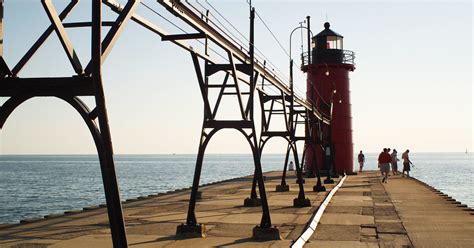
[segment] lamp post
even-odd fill
[[[290,68],[290,88],[292,96],[294,96],[293,75],[293,60],[291,55],[292,47],[292,36],[295,31],[301,29],[306,29],[308,32],[308,64],[312,63],[311,62],[310,37],[313,37],[313,34],[309,27],[310,23],[310,18],[311,17],[307,16],[307,22],[308,26],[306,27],[302,26],[303,22],[298,23],[301,25],[298,27],[294,28],[290,34],[289,44],[290,44],[289,50]],[[318,192],[322,192],[327,189],[323,186],[322,186],[320,174],[318,166],[316,164],[316,168],[317,184],[313,187],[313,191]],[[313,99],[313,95],[311,98],[311,110],[313,114],[315,109]],[[311,84],[311,94],[313,94],[314,86],[315,85]],[[293,103],[292,101],[290,112],[292,117]],[[293,121],[291,117],[290,119],[291,128]],[[312,114],[307,117],[312,119]],[[315,147],[312,146],[312,150],[314,151]],[[313,151],[313,158],[316,155]],[[303,55],[302,58],[303,60]],[[314,122],[309,122],[312,123]]]
[[[336,87],[335,89],[335,84],[333,84],[334,89],[331,95],[330,102],[330,118],[329,133],[329,142],[328,146],[325,147],[325,154],[327,161],[328,167],[327,173],[327,177],[324,181],[325,184],[330,184],[334,183],[334,181],[331,177],[332,171],[333,173],[334,157],[334,151],[332,143],[332,124],[333,116],[334,100],[334,96],[337,92]],[[339,99],[338,103],[342,103],[342,99]],[[327,77],[328,75],[328,70],[327,72]]]
[[[295,31],[300,29],[307,28],[302,25],[305,22],[299,22],[300,26],[293,29],[291,33],[290,32],[289,43],[290,47],[289,48],[289,53],[290,79],[289,79],[291,95],[291,99],[295,99],[294,98],[294,94],[293,71],[293,60],[291,55],[292,45],[292,36]],[[300,192],[304,191],[302,184],[306,183],[305,182],[302,175],[302,166],[297,161],[296,146],[296,142],[294,145],[294,155],[296,156],[295,161],[296,168],[297,172],[297,178],[296,183],[299,184],[300,188]],[[295,132],[293,123],[294,109],[294,101],[292,100],[290,102],[289,126],[290,138],[292,143],[295,139]]]
[[[289,45],[289,50],[290,68],[290,88],[292,96],[294,95],[293,88],[293,67],[292,50],[292,36],[295,31],[301,29],[307,29],[311,34],[312,37],[312,32],[307,27],[303,27],[302,24],[305,22],[303,21],[304,22],[299,22],[300,26],[293,29],[291,33],[290,32]]]
[[[308,30],[308,32],[312,37],[312,33],[309,28],[302,25],[305,21],[299,22],[300,25],[298,27],[294,28],[290,34],[289,41],[289,67],[290,77],[289,79],[291,95],[292,100],[294,97],[294,92],[293,73],[293,69],[292,48],[292,36],[296,30],[304,29]],[[295,135],[293,122],[294,106],[294,102],[293,99],[290,103],[290,116],[289,121],[291,140],[294,140],[294,135]],[[297,170],[299,170],[298,174],[297,184],[301,180],[302,183],[304,183],[304,179],[302,177],[302,165],[297,165]]]

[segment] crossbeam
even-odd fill
[[[267,132],[263,132],[262,131],[261,136],[275,136],[284,137],[288,137],[290,136],[290,132],[288,131],[265,131]]]
[[[226,70],[232,70],[232,64],[211,64],[206,67],[206,76],[209,76],[219,71]],[[252,73],[251,66],[248,64],[235,64],[235,69],[248,75],[249,75]]]
[[[0,87],[0,97],[10,97],[25,94],[25,93],[32,94],[36,96],[61,96],[65,95],[74,96],[95,96],[94,86],[91,77],[58,77],[56,78],[5,78],[1,80]]]
[[[205,121],[204,123],[204,127],[207,128],[252,128],[252,122],[250,121],[237,121],[219,120],[216,120],[212,121]]]
[[[162,37],[162,41],[178,40],[195,39],[199,39],[206,38],[206,35],[201,33],[196,33],[194,34],[183,34],[167,35]]]

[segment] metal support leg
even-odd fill
[[[261,200],[262,199],[258,198],[256,190],[257,184],[257,174],[255,169],[254,171],[254,175],[253,175],[251,191],[250,197],[247,197],[244,201],[244,206],[247,207],[252,207],[261,206]]]
[[[255,167],[255,172],[259,189],[259,192],[262,204],[262,212],[263,212],[261,221],[260,226],[263,227],[271,227],[271,221],[270,217],[268,204],[267,200],[266,195],[263,178],[263,173],[261,167],[260,157],[259,154],[258,150],[255,146],[252,148],[253,152],[253,156]]]
[[[261,200],[262,212],[262,218],[260,224],[253,229],[253,239],[277,240],[281,239],[278,228],[276,227],[272,227],[271,222],[269,208],[267,199],[265,189],[262,170],[260,161],[261,157],[260,152],[257,146],[257,141],[255,133],[255,129],[253,126],[252,135],[251,133],[252,139],[249,138],[248,140],[252,147],[253,156],[255,167],[255,173],[257,180]]]
[[[102,144],[103,152],[99,154],[105,193],[110,226],[114,247],[128,247],[121,204],[118,185],[116,178],[112,145],[104,94],[101,73],[101,30],[102,26],[101,13],[101,1],[92,1],[92,32],[91,59],[93,67],[92,77],[96,91],[95,99],[98,112],[98,116],[100,131],[102,139]]]
[[[289,143],[288,146],[285,158],[284,166],[282,175],[281,184],[276,186],[276,191],[279,192],[288,192],[289,190],[289,186],[286,182],[286,178],[287,168],[289,158],[289,154],[291,150],[291,146]]]
[[[183,238],[204,237],[206,236],[205,232],[206,230],[205,226],[201,224],[197,225],[197,220],[195,214],[195,209],[200,179],[205,151],[208,141],[209,140],[203,128],[201,135],[201,142],[199,146],[195,169],[191,194],[189,204],[186,224],[182,224],[177,227],[176,237]],[[214,129],[211,133],[215,133]]]
[[[197,198],[196,198],[199,187],[200,177],[201,175],[203,159],[205,150],[201,144],[199,148],[196,164],[191,194],[189,204],[187,219],[186,224],[189,225],[196,225],[197,221],[195,215],[195,207]]]
[[[299,163],[299,162],[296,145],[297,144],[293,143],[292,146],[297,174],[297,181],[299,188],[299,190],[298,197],[294,199],[293,204],[294,207],[306,207],[311,206],[310,200],[307,198],[305,196],[303,183],[304,183],[302,175],[302,169]]]
[[[99,158],[105,194],[109,220],[110,227],[113,241],[114,247],[127,247],[127,241],[124,220],[117,181],[115,172],[113,156],[112,152],[110,148],[112,148],[106,144],[111,144],[109,139],[102,137],[102,142],[104,146],[103,152],[99,154]]]
[[[317,164],[316,150],[314,146],[311,146],[312,151],[313,155],[313,168],[315,168],[316,172],[317,182],[315,186],[313,186],[313,191],[316,192],[325,192],[326,190],[325,186],[322,185],[321,180],[319,168],[318,162]]]

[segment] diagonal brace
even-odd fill
[[[103,63],[111,51],[114,45],[122,31],[133,15],[136,9],[140,2],[140,0],[129,0],[124,8],[117,18],[115,23],[108,32],[104,39],[102,43],[102,51],[101,62]],[[92,64],[90,61],[85,70],[86,74],[90,74],[92,69]]]
[[[52,23],[43,33],[28,51],[15,66],[12,70],[12,72],[13,76],[17,76],[18,74],[21,70],[36,52],[44,43],[46,40],[54,30],[54,26]],[[77,4],[79,0],[71,0],[71,1],[64,9],[59,16],[59,19],[62,20],[66,18],[66,17],[70,12]]]
[[[79,75],[83,73],[82,66],[77,55],[74,50],[73,46],[66,32],[61,20],[56,11],[53,5],[51,0],[41,0],[43,6],[50,20],[67,55],[75,72]]]
[[[218,97],[215,104],[214,110],[212,114],[212,119],[215,119],[218,109],[220,105],[221,100],[225,89],[227,85],[227,82],[229,77],[229,73],[227,72],[222,84],[220,91],[218,95]]]
[[[201,93],[204,103],[204,112],[205,120],[209,120],[211,117],[211,110],[206,88],[205,83],[199,62],[199,59],[196,53],[192,52],[191,53],[191,57],[192,55],[193,62]]]
[[[236,87],[237,97],[239,104],[240,111],[243,119],[245,120],[247,119],[243,105],[242,96],[239,86],[238,81],[237,71],[236,66],[233,59],[234,56],[232,52],[228,52],[229,63],[231,64],[232,77],[234,81],[235,87]]]
[[[250,88],[251,89],[250,96],[247,102],[247,104],[245,110],[245,116],[248,116],[251,108],[253,107],[252,104],[253,103],[251,99],[253,99],[253,96],[256,89],[257,81],[259,76],[259,72],[257,70],[254,75],[254,80],[251,85]],[[252,71],[251,73],[253,73]]]

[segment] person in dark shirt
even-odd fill
[[[363,172],[362,171],[364,164],[365,160],[365,156],[362,151],[363,150],[361,150],[358,156],[358,160],[360,168],[359,167],[359,172]]]

